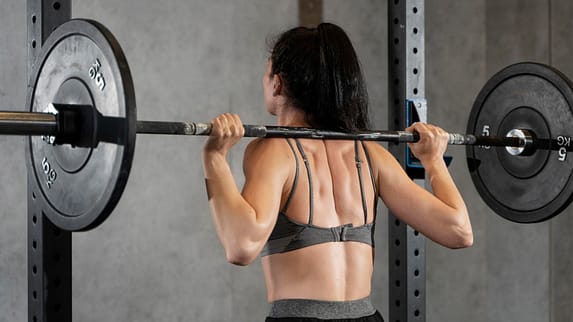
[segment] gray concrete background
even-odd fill
[[[265,291],[259,262],[245,268],[227,265],[209,216],[199,159],[203,139],[139,136],[132,172],[125,192],[116,210],[104,224],[91,232],[73,234],[74,321],[261,321],[265,314]],[[226,110],[238,113],[247,123],[272,123],[273,119],[263,113],[261,78],[265,63],[267,38],[297,23],[297,1],[233,0],[150,1],[76,0],[72,4],[72,16],[96,19],[112,30],[125,51],[135,82],[139,119],[205,121]],[[450,169],[470,208],[476,243],[471,249],[453,251],[428,242],[427,251],[427,321],[497,322],[502,321],[560,322],[573,320],[571,256],[573,249],[571,208],[550,222],[532,225],[520,225],[507,222],[493,213],[477,195],[466,168],[464,148],[447,151],[455,159]],[[573,77],[570,57],[573,47],[573,5],[567,0],[427,0],[426,5],[426,87],[430,120],[453,132],[463,132],[473,100],[489,76],[507,64],[528,59],[552,64]],[[0,322],[26,321],[26,192],[23,138],[0,135]],[[366,0],[324,0],[324,19],[338,23],[348,31],[360,56],[368,84],[373,120],[377,128],[386,128],[387,67],[386,40],[386,1]],[[23,110],[26,93],[26,1],[0,0],[0,109]],[[380,206],[376,264],[373,286],[373,299],[387,319],[386,210]],[[244,141],[231,154],[231,164],[241,183],[241,159]]]

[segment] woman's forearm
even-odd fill
[[[473,235],[469,217],[465,203],[450,174],[445,163],[441,159],[423,164],[431,187],[434,195],[453,210],[448,220],[450,225],[457,233],[459,237],[458,246],[463,247],[470,246],[473,242]]]

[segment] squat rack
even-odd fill
[[[72,245],[71,232],[62,230],[51,223],[44,213],[48,206],[40,191],[29,163],[28,166],[28,222],[27,226],[28,262],[28,322],[72,322]],[[413,116],[422,121],[426,121],[427,113],[425,100],[424,59],[424,0],[388,0],[388,39],[389,129],[402,130]],[[388,225],[389,269],[389,322],[425,321],[425,239],[417,232],[400,222],[390,212]],[[61,24],[71,19],[71,0],[27,0],[27,68],[28,86],[31,86],[34,63],[44,42],[53,30]],[[425,185],[423,170],[410,162],[409,154],[403,145],[389,143],[389,149],[406,170],[412,179],[421,186]],[[406,105],[417,113],[407,113]]]

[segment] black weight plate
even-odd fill
[[[522,223],[532,223],[546,220],[558,214],[570,204],[573,196],[573,158],[563,151],[536,150],[531,156],[515,156],[508,153],[504,147],[467,146],[466,152],[471,176],[477,190],[486,203],[499,215],[511,221]],[[518,63],[510,66],[497,73],[488,81],[475,100],[469,119],[467,129],[468,133],[479,135],[504,136],[512,129],[529,129],[540,139],[564,137],[566,142],[571,139],[573,119],[573,91],[571,82],[562,74],[554,68],[536,63]]]
[[[71,20],[58,27],[48,38],[34,67],[34,79],[29,90],[27,102],[29,112],[51,112],[50,103],[92,105],[104,116],[118,117],[123,128],[119,133],[118,144],[100,142],[96,148],[79,148],[68,145],[51,145],[48,138],[38,137],[30,137],[28,143],[28,163],[29,171],[33,171],[39,189],[46,204],[45,213],[53,223],[64,230],[75,231],[92,229],[103,222],[110,214],[121,197],[128,178],[134,153],[136,120],[135,96],[132,79],[126,59],[116,39],[106,28],[97,22],[85,20]]]

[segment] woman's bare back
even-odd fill
[[[337,301],[359,299],[370,295],[370,285],[373,266],[373,246],[358,242],[347,241],[323,243],[287,252],[263,257],[262,261],[267,285],[269,301],[290,298],[302,298]],[[375,193],[368,162],[362,144],[358,143],[358,154],[361,161],[358,169],[354,141],[325,141],[300,139],[300,143],[309,163],[313,189],[313,225],[328,228],[351,223],[355,227],[373,222],[375,214]],[[309,181],[301,153],[295,148],[299,166],[298,182],[286,215],[291,221],[301,224],[309,224]],[[283,194],[281,209],[289,194],[294,180],[294,174]],[[361,171],[363,192],[367,211],[366,223],[362,200],[362,196],[358,171]],[[292,156],[292,171],[295,172],[295,160]],[[285,142],[285,148],[289,149]]]

